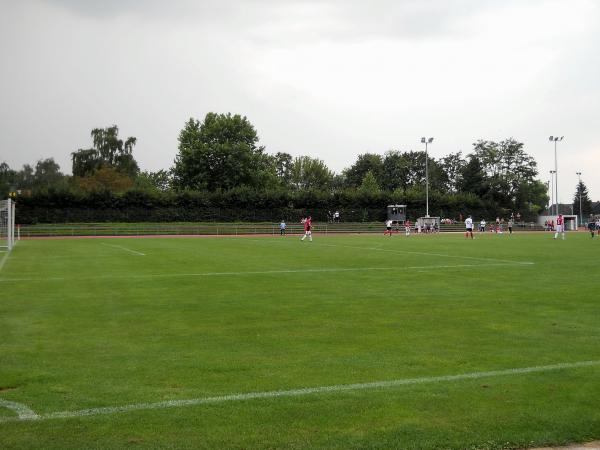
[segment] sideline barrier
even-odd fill
[[[37,237],[102,236],[140,236],[163,235],[213,235],[217,236],[254,235],[280,235],[279,224],[271,223],[246,223],[242,224],[230,223],[146,223],[123,224],[68,224],[46,225],[24,225],[20,227],[21,238]],[[316,234],[365,233],[383,234],[385,228],[383,224],[376,222],[368,223],[314,223],[313,230]],[[464,232],[464,224],[454,224],[450,225],[442,224],[439,232]],[[519,224],[515,227],[515,231],[543,231],[543,227],[532,224]],[[285,234],[303,234],[303,226],[300,224],[288,224]],[[400,227],[400,232],[404,233],[404,228]]]

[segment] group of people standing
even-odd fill
[[[496,219],[495,228],[493,225],[490,229],[490,232],[494,232],[499,234],[503,233],[505,222],[508,229],[509,235],[512,235],[514,226],[514,219],[512,215],[507,224],[505,220],[498,217]],[[472,216],[468,216],[465,222],[465,226],[466,230],[465,237],[473,239],[473,233],[474,225],[473,221]],[[487,222],[483,219],[481,219],[478,230],[483,233],[486,231]]]

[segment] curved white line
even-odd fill
[[[35,420],[40,418],[40,416],[34,412],[34,411],[23,404],[11,401],[0,399],[0,407],[6,408],[12,410],[18,415],[18,419],[23,420]]]

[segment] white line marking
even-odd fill
[[[18,416],[18,418],[11,418],[9,419],[22,420],[35,420],[41,417],[32,410],[23,404],[11,401],[0,399],[0,407],[9,409],[15,412]]]
[[[524,265],[529,265],[534,264],[533,262],[519,261],[490,258],[475,257],[467,256],[451,255],[435,253],[419,252],[402,250],[379,248],[381,247],[361,247],[344,245],[328,244],[322,244],[321,242],[320,246],[337,247],[365,250],[371,250],[394,253],[407,254],[412,254],[426,256],[433,256],[451,258],[466,259],[484,261],[488,261],[508,263]]]
[[[0,260],[0,272],[1,272],[7,260],[10,253],[8,252],[6,252]]]
[[[400,386],[457,381],[502,376],[525,374],[575,368],[596,366],[600,365],[600,360],[566,363],[557,364],[481,372],[476,372],[454,375],[402,379],[362,383],[346,384],[283,390],[232,394],[201,398],[163,401],[152,403],[142,403],[117,406],[55,412],[37,415],[33,417],[0,417],[0,423],[30,420],[40,420],[105,415],[142,410],[150,410],[211,404],[259,399],[268,399],[284,397],[294,397],[306,395],[350,391],[391,388]]]
[[[439,265],[395,267],[371,267],[349,268],[329,268],[307,269],[274,270],[266,271],[212,272],[160,274],[108,275],[103,275],[83,277],[57,277],[35,278],[0,278],[0,282],[20,282],[24,281],[33,282],[56,281],[75,281],[105,279],[136,279],[190,277],[229,276],[259,275],[280,274],[326,273],[331,272],[350,272],[373,271],[387,271],[394,270],[398,271],[407,270],[430,270],[474,267],[472,268],[495,266],[512,266],[521,265],[521,263],[510,262],[508,263],[491,263],[469,264],[445,265]]]
[[[120,249],[134,254],[142,256],[146,256],[145,253],[139,252],[122,246],[116,245],[111,244],[101,243],[101,245]]]

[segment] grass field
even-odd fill
[[[513,448],[600,439],[600,239],[591,240],[587,233],[569,233],[565,241],[553,240],[549,233],[477,236],[472,242],[459,234],[427,236],[315,236],[314,242],[300,242],[296,236],[277,238],[82,239],[21,241],[10,255],[0,255],[0,449],[145,448],[310,449],[314,448],[361,449]]]

